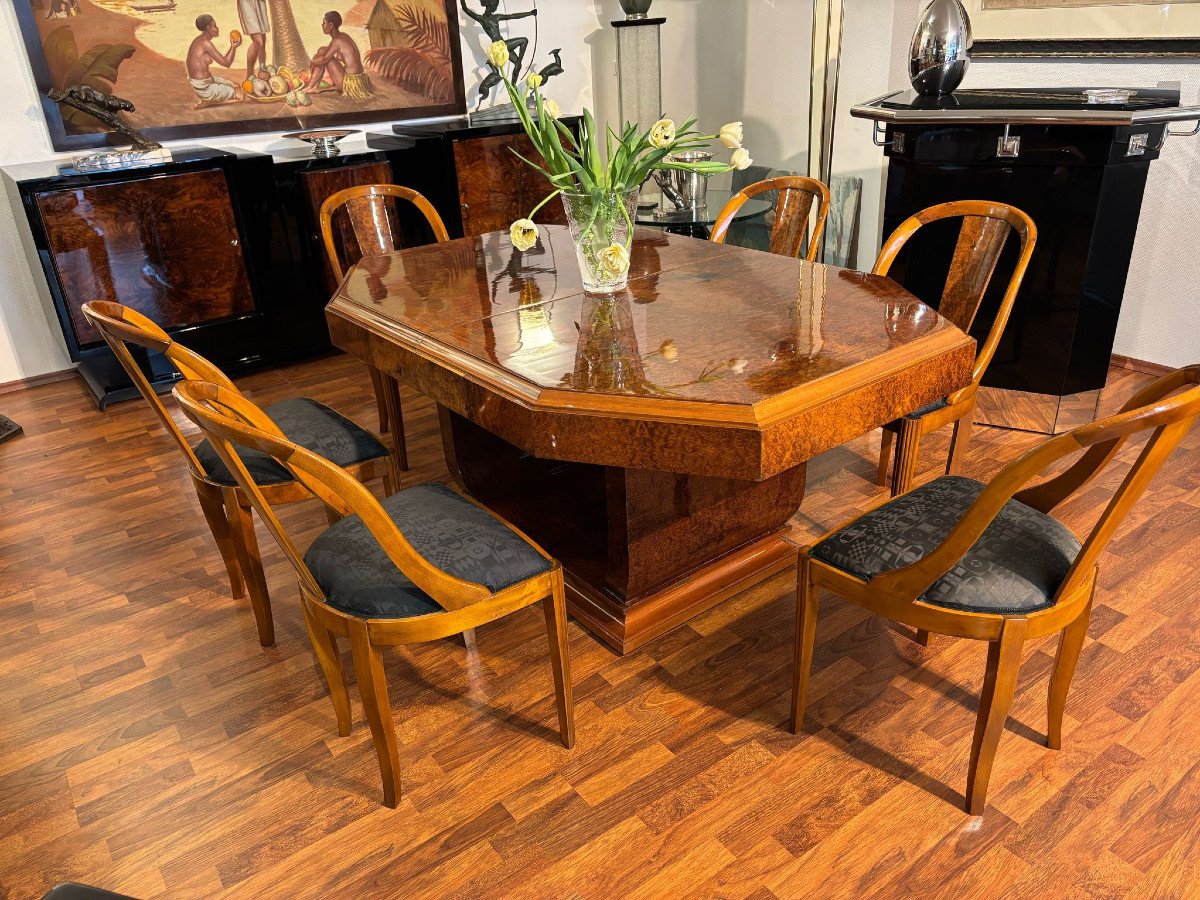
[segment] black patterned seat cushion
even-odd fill
[[[906,414],[905,418],[914,419],[919,419],[933,412],[946,407],[948,403],[946,399],[942,398]]]
[[[441,483],[429,483],[406,489],[387,498],[382,505],[406,539],[420,555],[441,570],[496,592],[551,569],[552,563],[498,518]],[[332,525],[313,542],[304,559],[330,605],[350,614],[367,618],[403,618],[441,611],[442,607],[412,583],[391,561],[358,516],[350,516]]]
[[[1056,519],[1015,500],[1010,500],[964,557],[926,591],[921,600],[945,608],[991,613],[1026,613],[1049,607],[1082,546],[1074,534]],[[917,562],[941,543],[985,487],[980,482],[959,476],[944,476],[893,499],[829,536],[813,548],[810,555],[843,571],[868,581],[876,575]]]
[[[264,410],[289,440],[343,467],[386,456],[388,449],[369,432],[325,405],[309,398],[293,398],[267,406]],[[240,457],[254,481],[261,485],[284,483],[293,480],[291,474],[270,456],[255,450],[236,446]],[[235,479],[206,438],[195,447],[195,454],[211,480],[220,484],[235,485]]]

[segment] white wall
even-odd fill
[[[727,122],[741,120],[745,125],[745,142],[757,164],[804,172],[807,167],[812,0],[655,0],[649,15],[667,18],[661,30],[664,113],[678,122],[697,115],[700,127],[714,132]],[[592,41],[597,115],[611,121],[618,119],[615,30],[607,26]],[[625,17],[617,0],[596,0],[603,24]]]
[[[1113,352],[1162,365],[1177,366],[1200,361],[1200,231],[1196,211],[1200,206],[1200,137],[1169,139],[1160,159],[1152,164]],[[871,122],[849,118],[850,106],[907,85],[907,50],[920,4],[917,0],[846,0],[846,26],[835,141],[834,172],[865,178],[858,261],[861,268],[870,265],[881,242],[882,194],[885,172],[882,149],[871,144]],[[970,67],[963,87],[1128,86],[1153,87],[1164,81],[1181,82],[1183,104],[1200,105],[1200,62],[1169,61],[1039,60],[1003,61],[976,60]]]
[[[40,268],[30,264],[28,226],[20,208],[0,197],[0,384],[65,369],[71,365]],[[0,95],[0,167],[54,157],[32,73],[28,66],[12,2],[0,4],[0,57],[9,60],[9,79]],[[592,102],[592,85],[590,36],[601,30],[596,7],[587,0],[542,0],[538,21],[539,35],[536,63],[539,67],[549,62],[548,50],[561,47],[565,73],[548,85],[565,110],[575,111]],[[207,139],[188,143],[268,151],[295,144],[276,133]],[[480,80],[475,48],[483,45],[482,33],[473,22],[464,22],[460,33],[468,97]],[[533,34],[529,19],[513,23],[513,33]],[[359,127],[386,133],[391,125],[380,122]],[[507,0],[513,12],[527,7],[521,0]],[[343,142],[348,150],[362,145],[362,138]]]

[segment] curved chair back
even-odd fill
[[[206,473],[175,421],[169,414],[129,348],[130,344],[164,354],[186,379],[214,383],[234,392],[238,390],[222,371],[202,356],[177,343],[155,322],[133,309],[112,301],[90,301],[81,306],[84,315],[100,333],[139,391],[184,455],[193,476],[203,479]]]
[[[345,272],[338,249],[338,236],[342,238],[343,247],[350,247],[348,237],[352,237],[360,256],[384,254],[396,249],[396,236],[399,232],[395,197],[409,201],[424,215],[438,242],[447,242],[449,237],[443,221],[431,203],[419,192],[405,187],[389,184],[375,184],[347,188],[331,195],[322,204],[319,217],[322,234],[327,255],[337,281],[341,282]],[[343,227],[341,235],[336,233],[334,217],[343,206],[349,226],[348,234]]]
[[[1134,434],[1154,430],[1142,451],[1090,533],[1057,594],[1056,601],[1069,596],[1083,584],[1112,535],[1162,465],[1200,416],[1200,363],[1168,373],[1141,389],[1117,414],[1059,435],[1020,456],[997,474],[939,546],[914,564],[885,572],[872,579],[871,588],[908,600],[918,597],[963,557],[1009,500],[1015,499],[1047,514],[1096,477]],[[1065,457],[1084,449],[1088,451],[1060,474],[1032,487],[1025,487],[1028,482]]]
[[[977,355],[971,385],[948,397],[952,403],[977,388],[996,351],[1036,245],[1037,229],[1031,218],[1021,210],[1006,204],[987,201],[956,201],[930,207],[905,220],[885,242],[873,269],[874,274],[887,276],[900,251],[921,227],[932,222],[953,218],[963,219],[938,311],[966,333],[970,331],[1011,231],[1020,237],[1020,253],[992,326]]]
[[[263,411],[238,392],[216,384],[191,381],[177,384],[173,392],[185,415],[202,429],[296,570],[303,589],[312,597],[319,599],[324,595],[298,549],[240,459],[234,444],[270,455],[312,493],[340,516],[358,515],[396,567],[418,587],[451,612],[493,596],[484,586],[455,577],[431,564],[414,549],[371,492],[361,482],[330,461],[289,441]],[[443,636],[463,631],[459,616],[448,620]]]
[[[830,195],[828,187],[820,181],[802,176],[779,176],[754,183],[742,189],[729,200],[719,215],[713,227],[710,240],[716,243],[724,243],[730,226],[737,211],[752,197],[768,192],[776,192],[769,248],[770,253],[797,258],[803,254],[806,260],[815,261],[819,252],[821,236],[830,207]],[[806,249],[805,238],[814,201],[818,203],[816,222]]]

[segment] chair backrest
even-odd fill
[[[871,586],[897,596],[918,597],[969,550],[1006,503],[1013,498],[1047,514],[1096,477],[1109,464],[1132,435],[1153,429],[1153,433],[1091,531],[1057,595],[1065,598],[1085,580],[1112,535],[1162,465],[1200,416],[1200,363],[1168,373],[1143,388],[1116,414],[1054,437],[1016,459],[996,475],[941,544],[917,563],[876,576]],[[1028,488],[1026,484],[1063,458],[1083,449],[1088,451],[1057,476]]]
[[[178,383],[173,392],[185,415],[201,428],[295,568],[303,586],[315,597],[324,596],[301,554],[240,459],[234,444],[270,455],[313,494],[341,516],[358,515],[392,562],[418,587],[448,609],[458,609],[492,596],[484,586],[458,578],[432,565],[413,548],[367,487],[334,463],[288,440],[272,420],[259,408],[235,390],[219,385],[195,380]]]
[[[375,184],[351,187],[332,194],[322,204],[319,217],[326,252],[337,282],[344,277],[345,269],[340,258],[334,220],[336,212],[344,206],[350,232],[361,255],[378,255],[396,250],[396,236],[400,229],[394,197],[410,201],[424,215],[438,242],[447,242],[449,237],[443,221],[431,203],[419,192],[405,187],[389,184]]]
[[[155,322],[133,309],[112,301],[90,301],[81,306],[84,315],[100,333],[137,388],[182,452],[193,475],[199,478],[206,478],[206,473],[174,420],[169,414],[129,348],[131,344],[164,354],[186,379],[196,379],[217,384],[237,393],[236,387],[222,371],[202,356],[177,343]]]
[[[820,181],[802,176],[790,175],[766,179],[747,186],[732,197],[721,211],[712,229],[710,241],[724,243],[730,226],[737,211],[752,197],[767,192],[776,192],[774,211],[769,248],[770,253],[797,258],[803,254],[805,259],[815,262],[820,246],[820,240],[830,205],[830,195],[828,187]],[[805,240],[814,201],[819,201],[816,222],[806,246]]]
[[[978,352],[970,387],[949,397],[953,401],[966,391],[976,390],[997,349],[1036,244],[1037,230],[1031,218],[1021,210],[1006,204],[988,201],[955,201],[930,207],[905,220],[885,242],[873,270],[874,274],[886,276],[899,253],[913,235],[924,225],[945,219],[963,218],[938,310],[939,314],[948,319],[965,332],[969,332],[984,298],[1002,252],[1011,232],[1016,232],[1020,239],[1020,254],[988,335]]]

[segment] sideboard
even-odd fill
[[[325,255],[319,228],[319,208],[326,197],[349,186],[390,181],[424,192],[443,217],[452,236],[500,228],[527,213],[534,179],[506,148],[527,140],[516,121],[472,129],[461,118],[411,134],[366,134],[364,147],[330,158],[315,158],[306,144],[272,153],[202,147],[176,148],[169,164],[104,172],[80,172],[61,160],[4,168],[9,194],[19,199],[70,357],[98,407],[137,395],[130,381],[80,309],[90,299],[116,300],[149,315],[176,337],[233,374],[331,351],[323,309],[337,285]],[[433,242],[434,236],[418,212],[400,207],[400,225],[406,246]],[[160,354],[144,354],[139,359],[157,390],[167,391],[179,376]],[[558,221],[548,206],[545,221]]]

